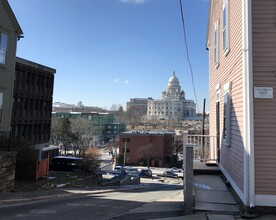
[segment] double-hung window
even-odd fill
[[[227,53],[229,50],[229,32],[228,15],[228,11],[229,9],[228,4],[228,0],[224,0],[223,7],[223,28],[222,26],[223,30],[223,49],[224,53]]]
[[[0,64],[5,64],[6,62],[7,49],[8,41],[8,35],[0,31]]]
[[[214,63],[217,67],[218,63],[218,59],[219,53],[218,48],[219,50],[218,45],[218,22],[219,21],[215,22],[214,38]]]
[[[231,117],[231,82],[229,82],[225,84],[224,89],[224,107],[223,124],[223,139],[226,145],[229,146],[230,146],[230,141]]]

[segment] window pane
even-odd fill
[[[227,20],[226,7],[225,7],[223,11],[223,30],[225,28],[227,24]]]
[[[216,29],[214,33],[214,63],[217,64],[218,60],[218,30]]]
[[[0,47],[0,62],[1,64],[5,64],[6,60],[6,51],[1,49]]]
[[[226,4],[223,10],[223,47],[224,51],[228,49],[228,18],[227,15],[228,17],[227,13],[228,7]]]
[[[7,44],[8,38],[6,34],[2,33],[0,35],[0,62],[1,64],[5,64],[6,62],[6,58]]]
[[[226,29],[224,30],[223,31],[223,47],[225,51],[228,47],[227,42],[228,41],[227,37],[227,33]]]

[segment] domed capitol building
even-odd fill
[[[156,117],[160,119],[168,119],[181,120],[196,117],[196,105],[193,100],[189,100],[185,99],[185,93],[181,88],[179,81],[175,74],[173,71],[173,75],[169,78],[168,84],[166,90],[162,92],[162,97],[161,99],[153,100],[148,100],[147,107],[147,115],[149,118],[152,117]]]

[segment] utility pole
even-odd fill
[[[205,104],[206,100],[204,97],[203,107],[203,111],[202,115],[203,113],[202,120],[202,133],[201,131],[202,135],[202,158],[204,161],[205,157],[205,145],[204,147],[205,143],[204,136],[205,135],[205,131],[204,127],[205,123]]]
[[[123,166],[125,166],[126,160],[126,150],[127,142],[130,142],[130,138],[123,138],[123,142],[125,143],[124,152],[124,161]]]
[[[205,133],[204,131],[205,121],[205,115],[206,117],[205,112],[205,104],[206,100],[204,97],[203,109],[203,113],[202,120],[203,118],[202,123],[202,135],[206,134]]]

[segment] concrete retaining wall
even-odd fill
[[[5,192],[13,190],[14,188],[15,169],[16,165],[16,152],[0,152],[0,192]]]

